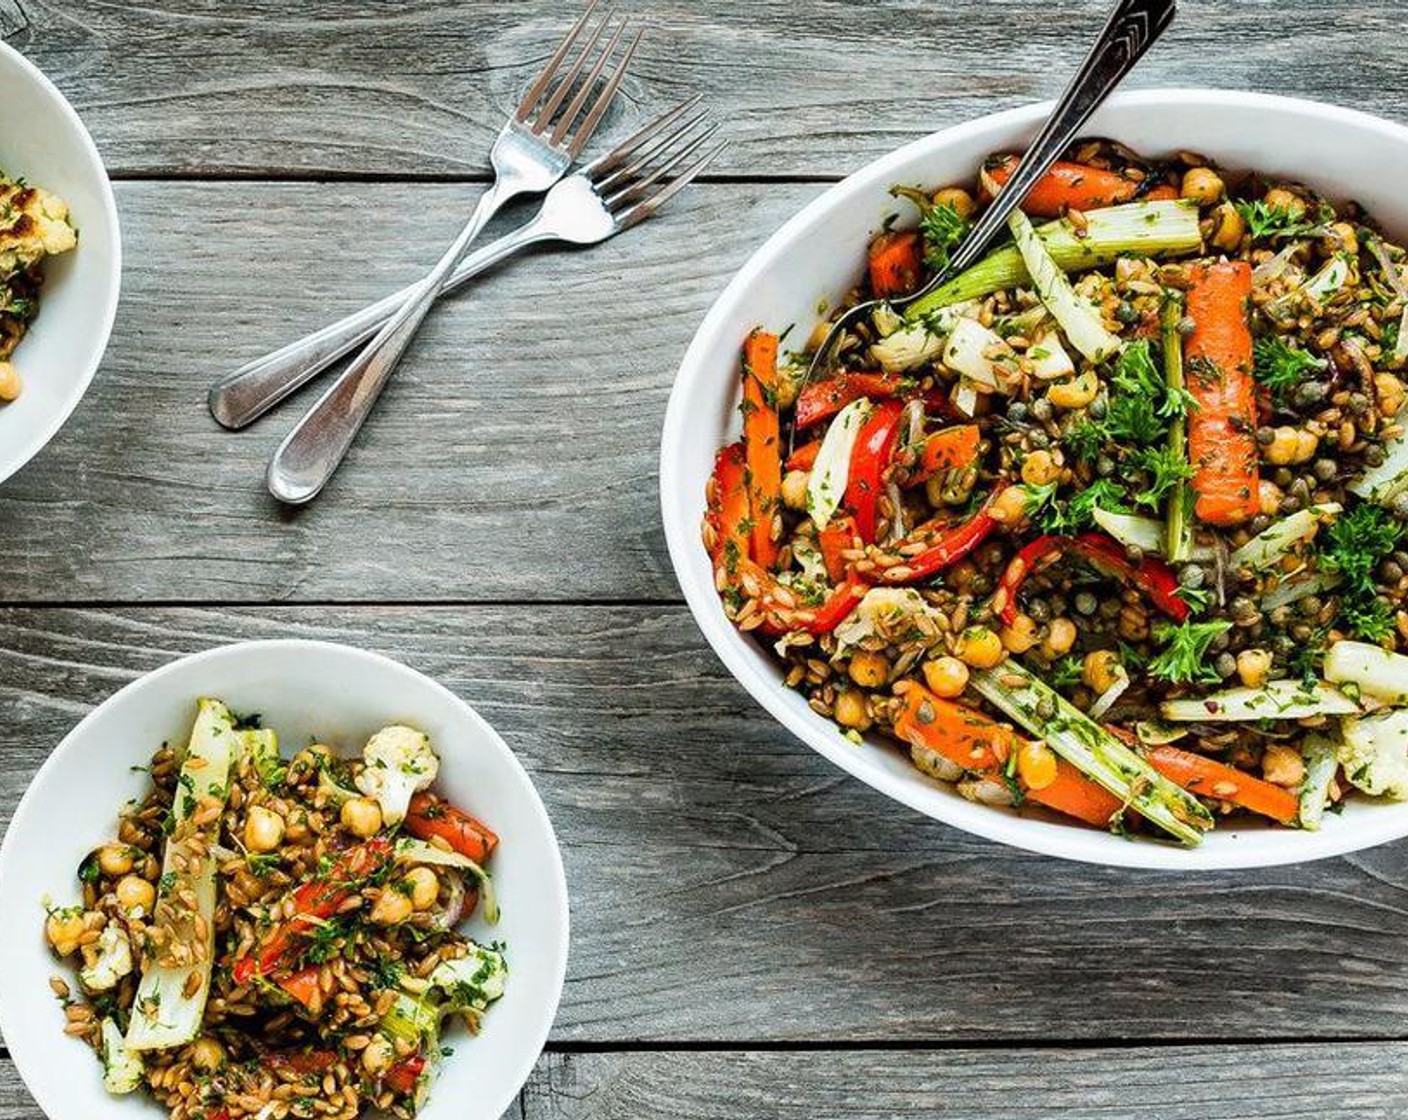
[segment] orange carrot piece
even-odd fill
[[[1257,420],[1256,387],[1252,372],[1253,344],[1247,319],[1251,290],[1251,267],[1243,260],[1190,266],[1186,311],[1194,326],[1184,343],[1186,386],[1197,405],[1187,415],[1189,457],[1194,470],[1195,514],[1204,521],[1221,527],[1239,524],[1258,514],[1259,467],[1255,432]]]
[[[970,424],[951,427],[931,434],[925,441],[916,466],[909,479],[911,485],[925,481],[941,470],[957,469],[969,466],[976,460],[980,441],[979,426]]]
[[[848,564],[842,552],[858,547],[860,543],[857,537],[855,520],[849,516],[838,516],[831,519],[825,528],[818,532],[818,544],[829,576],[834,583],[839,584],[846,579]]]
[[[901,713],[894,725],[895,732],[906,742],[933,750],[966,770],[975,771],[995,770],[1003,765],[1016,744],[1017,736],[1012,729],[971,708],[938,696],[916,683],[909,683]]]
[[[780,549],[773,532],[775,517],[780,508],[781,482],[781,456],[776,395],[778,337],[756,328],[749,334],[743,348],[743,386],[744,440],[748,470],[747,481],[751,521],[752,558],[766,570],[773,569]]]
[[[1163,183],[1150,188],[1143,196],[1143,201],[1166,201],[1177,200],[1180,196],[1179,191],[1170,184]]]
[[[1057,758],[1057,778],[1051,784],[1039,789],[1026,788],[1025,796],[1030,800],[1094,826],[1103,828],[1109,825],[1111,819],[1122,807],[1121,800],[1086,776],[1064,759]]]
[[[726,446],[718,452],[710,485],[711,491],[707,516],[713,530],[714,540],[712,557],[717,568],[723,565],[731,574],[738,560],[748,558],[750,541],[748,493],[745,485],[746,463],[742,442]]]
[[[1137,194],[1140,184],[1116,172],[1078,163],[1058,161],[1036,183],[1023,201],[1021,208],[1027,214],[1040,217],[1058,217],[1072,209],[1081,211],[1110,206],[1131,200]],[[1018,158],[1014,155],[993,156],[985,167],[988,176],[1000,186],[1006,183],[1016,169]]]
[[[1299,812],[1298,798],[1294,793],[1208,757],[1165,745],[1154,748],[1147,756],[1148,762],[1165,777],[1192,793],[1230,802],[1288,825],[1296,824]]]
[[[785,466],[787,470],[810,470],[814,465],[820,450],[822,441],[818,439],[796,448],[786,461]]]
[[[871,243],[868,256],[870,282],[873,294],[880,298],[904,294],[918,288],[923,276],[923,239],[918,230],[887,231],[877,236]]]

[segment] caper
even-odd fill
[[[1078,613],[1088,616],[1094,614],[1100,604],[1097,597],[1089,591],[1081,591],[1075,595],[1075,609]]]
[[[1191,589],[1197,589],[1203,586],[1206,576],[1204,569],[1195,564],[1184,565],[1180,571],[1178,577],[1181,586]]]
[[[1219,676],[1225,679],[1231,677],[1236,671],[1236,659],[1230,652],[1223,652],[1217,658],[1215,664],[1215,669]]]
[[[1337,475],[1339,470],[1338,466],[1333,460],[1322,458],[1316,460],[1313,466],[1313,472],[1316,478],[1322,482],[1332,481]]]

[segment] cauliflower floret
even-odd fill
[[[468,956],[441,962],[428,977],[431,987],[443,993],[445,998],[440,1007],[441,1014],[463,1011],[482,1012],[504,994],[508,968],[500,952],[470,942]]]
[[[438,775],[438,759],[431,749],[428,734],[403,725],[391,725],[376,732],[366,744],[363,754],[365,765],[356,778],[357,785],[362,793],[378,802],[386,825],[393,826],[404,820],[413,794],[429,787]]]
[[[1408,710],[1396,709],[1358,718],[1347,718],[1343,724],[1343,740],[1337,753],[1349,782],[1367,793],[1397,800],[1408,800]]]
[[[897,644],[918,639],[932,645],[939,640],[941,633],[935,620],[938,612],[925,601],[919,592],[912,588],[893,588],[884,587],[870,589],[855,609],[835,630],[839,654],[850,647],[864,644],[875,638],[882,644]]]
[[[141,1083],[144,1071],[144,1062],[139,1052],[126,1048],[124,1037],[115,1020],[108,1018],[103,1020],[101,1029],[102,1059],[104,1068],[103,1085],[108,1094],[123,1095],[135,1091]]]
[[[110,921],[103,929],[90,956],[89,951],[85,948],[86,967],[79,972],[79,979],[84,989],[91,994],[112,990],[121,979],[133,970],[133,960],[130,943],[125,932],[117,923]]]

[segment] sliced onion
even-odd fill
[[[1086,714],[1093,720],[1100,720],[1128,688],[1131,682],[1127,673],[1121,671],[1116,679],[1091,705]]]
[[[463,877],[457,871],[449,870],[442,873],[441,878],[448,885],[449,895],[444,906],[430,912],[431,925],[437,930],[446,931],[453,929],[464,918],[467,893]]]

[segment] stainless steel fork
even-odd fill
[[[457,285],[531,244],[555,241],[581,246],[599,243],[649,218],[705,169],[723,148],[723,142],[706,147],[719,126],[704,124],[703,113],[689,115],[697,97],[658,117],[609,152],[551,188],[538,214],[522,227],[471,254],[450,279]],[[268,468],[269,490],[283,501],[298,503],[312,499],[332,476],[374,403],[376,394],[363,391],[363,372],[354,365],[342,373],[277,450]],[[396,319],[399,293],[325,330],[330,341],[363,336],[379,322]]]
[[[540,72],[496,138],[490,154],[495,180],[480,198],[471,217],[437,267],[407,293],[435,295],[447,273],[484,226],[508,200],[523,193],[543,193],[565,174],[601,121],[615,95],[644,32],[637,33],[621,51],[626,22],[618,22],[604,48],[597,52],[603,36],[614,21],[612,11],[605,12],[590,33],[586,31],[600,0],[592,0]],[[208,396],[211,412],[225,427],[240,428],[253,420],[352,348],[331,353],[312,335],[242,367],[215,385]],[[404,349],[430,302],[423,307],[410,306],[394,340]],[[388,339],[381,342],[388,356],[395,351],[388,327]],[[581,39],[580,49],[564,73],[564,64]],[[612,70],[600,89],[596,88],[609,64]],[[584,76],[583,71],[594,54],[595,62]]]

